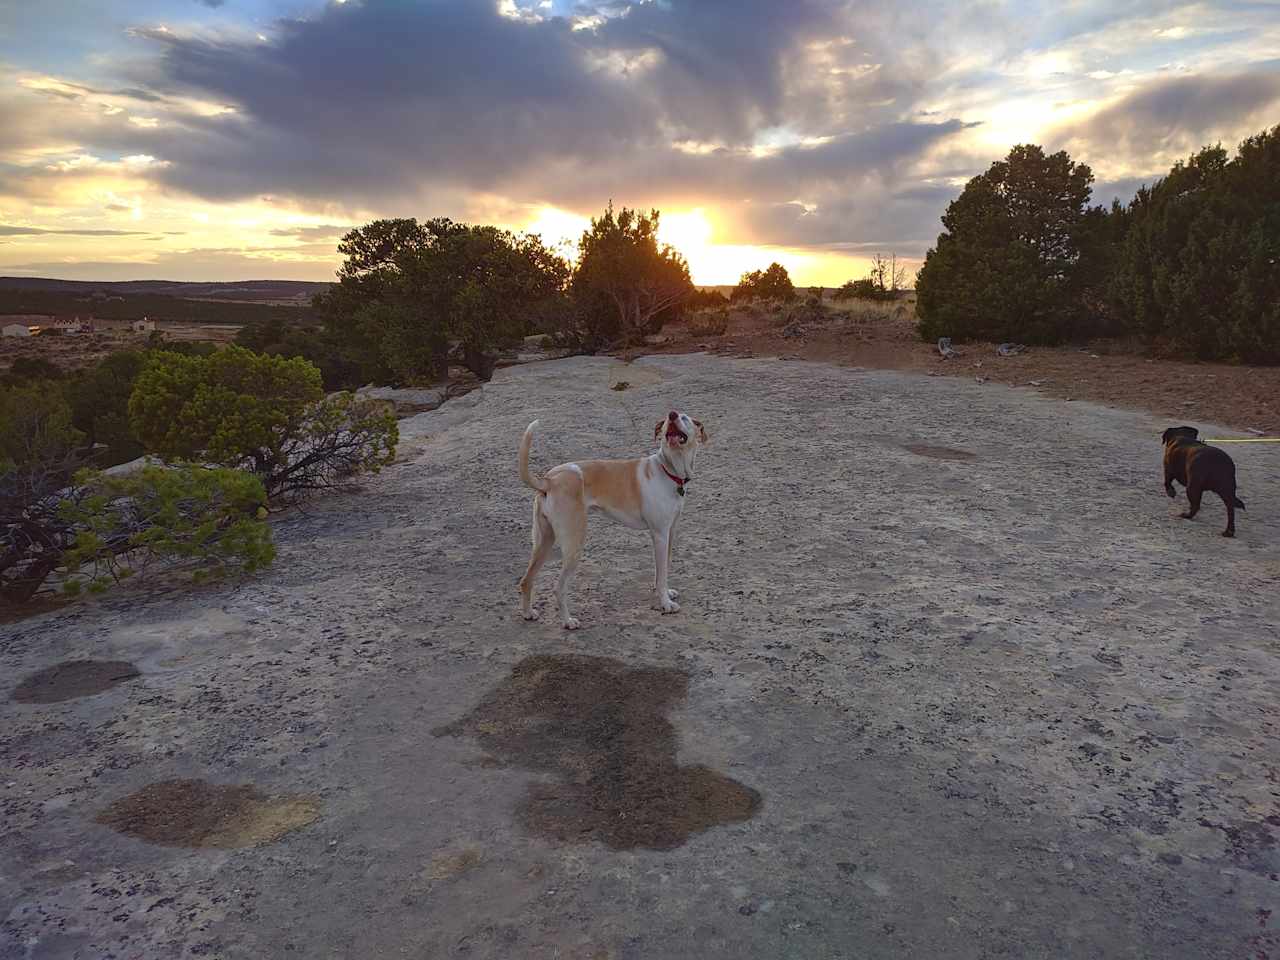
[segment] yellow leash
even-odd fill
[[[1270,438],[1209,438],[1201,442],[1212,443],[1273,443],[1280,442],[1280,437],[1272,437]]]

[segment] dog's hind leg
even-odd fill
[[[1235,496],[1233,492],[1225,494],[1220,493],[1226,507],[1227,513],[1227,525],[1222,535],[1225,537],[1234,537],[1235,533]]]
[[[1203,490],[1202,486],[1198,483],[1194,481],[1187,487],[1188,507],[1187,511],[1179,515],[1184,519],[1193,519],[1200,509]]]
[[[544,496],[540,493],[534,497],[532,532],[532,551],[527,570],[519,585],[521,596],[521,612],[524,620],[536,620],[538,615],[532,607],[532,590],[538,573],[550,554],[556,541],[554,529],[542,510]]]
[[[564,628],[570,630],[578,629],[580,621],[571,615],[568,604],[567,591],[580,560],[585,539],[587,518],[585,505],[577,504],[576,509],[572,509],[569,516],[554,513],[551,522],[554,528],[554,535],[560,544],[562,556],[562,566],[556,586],[556,597]]]

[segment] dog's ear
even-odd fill
[[[659,438],[667,421],[664,418],[663,420],[659,420],[655,426],[653,436],[656,441]]]
[[[1162,433],[1161,437],[1162,443],[1167,445],[1170,442],[1174,435],[1174,428],[1168,428]]]
[[[699,443],[704,445],[709,443],[709,437],[701,421],[695,419],[692,421],[697,428]]]
[[[1179,427],[1179,432],[1190,439],[1194,440],[1198,439],[1198,430],[1195,428],[1187,426]]]

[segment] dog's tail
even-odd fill
[[[536,479],[529,473],[529,458],[532,441],[533,432],[539,421],[535,420],[527,426],[520,442],[518,460],[520,478],[526,485],[535,490],[544,493],[547,489],[545,481],[541,479]]]

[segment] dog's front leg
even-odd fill
[[[667,537],[667,568],[669,577],[672,567],[672,560],[676,535],[676,523],[673,523]],[[669,599],[673,601],[678,599],[679,593],[677,590],[668,586],[666,593]],[[656,597],[658,588],[658,576],[655,563],[655,577],[653,589]]]
[[[670,557],[670,541],[671,529],[664,532],[655,531],[651,533],[654,548],[656,576],[655,574],[654,608],[659,609],[664,613],[674,613],[679,611],[679,605],[673,601],[668,585],[668,577]]]

